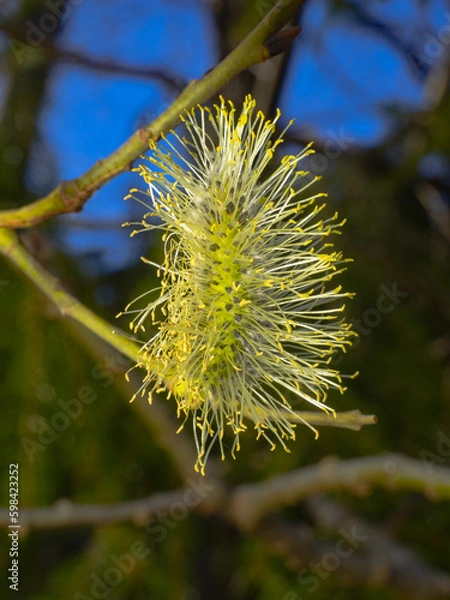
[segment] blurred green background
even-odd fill
[[[327,455],[348,458],[397,452],[426,464],[450,467],[450,95],[450,8],[445,1],[349,0],[309,0],[295,18],[304,31],[288,53],[242,74],[222,91],[237,103],[250,91],[267,114],[280,105],[284,120],[297,119],[286,138],[285,151],[296,152],[313,138],[317,153],[310,161],[309,170],[322,176],[321,189],[329,193],[329,214],[337,210],[348,221],[337,243],[353,261],[345,274],[343,285],[357,294],[346,310],[361,338],[338,364],[345,373],[359,372],[344,395],[330,394],[329,404],[340,411],[354,409],[378,415],[378,424],[357,432],[323,428],[318,441],[304,428],[288,455],[246,435],[236,460],[215,465],[228,486],[265,480],[277,474],[316,463]],[[450,581],[450,502],[430,500],[420,493],[379,488],[358,495],[341,492],[299,503],[279,515],[303,544],[303,555],[256,531],[246,535],[217,514],[179,514],[166,523],[161,515],[146,526],[128,523],[30,531],[20,543],[20,598],[36,600],[99,598],[142,600],[150,598],[248,600],[446,598],[436,581]],[[3,0],[0,6],[0,208],[15,208],[46,194],[62,179],[79,175],[168,106],[184,85],[213,66],[259,21],[272,3],[268,0],[170,0],[153,2],[88,0],[78,1]],[[0,498],[7,505],[8,463],[20,463],[20,506],[42,508],[68,499],[76,503],[111,504],[181,488],[184,476],[169,450],[177,424],[173,404],[161,398],[157,404],[173,417],[173,423],[154,422],[143,398],[141,412],[127,402],[132,394],[123,377],[130,364],[80,328],[65,321],[32,285],[0,259],[0,395],[2,402]],[[142,206],[122,200],[130,187],[141,185],[136,173],[118,177],[92,198],[82,213],[58,218],[22,233],[23,244],[80,300],[117,327],[127,328],[127,321],[113,319],[134,296],[155,284],[153,269],[139,261],[142,254],[158,261],[162,252],[150,235],[131,238],[120,223],[141,216]],[[411,570],[385,576],[358,546],[347,565],[343,559],[316,569],[339,541],[342,514],[334,525],[328,521],[336,508],[370,524],[374,533],[370,541],[384,555],[377,534],[413,554],[404,560]],[[120,578],[105,587],[105,574],[120,556],[131,553],[136,560],[120,570]],[[81,394],[89,399],[66,426],[55,416]],[[0,535],[0,569],[7,573],[9,542]],[[416,559],[424,567],[422,582],[415,580]]]

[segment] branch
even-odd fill
[[[107,73],[117,74],[147,79],[155,79],[164,84],[172,90],[179,91],[188,84],[182,77],[174,74],[167,74],[166,69],[162,69],[123,64],[86,56],[72,51],[58,49],[56,46],[52,45],[51,49],[49,49],[49,53],[52,57],[74,63],[88,69],[97,70]]]
[[[224,491],[219,481],[210,477],[202,477],[197,480],[200,487],[208,488],[209,510],[221,510],[223,516],[243,531],[256,530],[262,518],[270,512],[324,491],[347,490],[359,495],[368,493],[373,485],[377,484],[390,490],[403,489],[419,491],[434,499],[445,500],[450,498],[450,469],[440,466],[427,466],[418,461],[397,454],[387,454],[383,456],[377,456],[346,460],[328,457],[317,465],[303,468],[271,479],[266,482],[240,485],[231,491],[228,498],[224,497]],[[71,519],[63,518],[59,515],[52,516],[54,508],[24,509],[20,512],[27,524],[38,522],[41,527],[62,526],[73,524],[86,524],[79,515],[89,514],[89,524],[105,523],[103,515],[106,511],[108,523],[135,519],[136,509],[151,500],[147,499],[103,507],[98,511],[86,513],[85,507],[78,507],[74,505]],[[5,509],[0,514],[0,526],[9,523]],[[194,487],[192,480],[188,480],[189,486]],[[39,518],[34,517],[35,511]]]
[[[176,90],[180,90],[188,84],[182,78],[174,74],[168,74],[166,69],[162,69],[123,64],[98,58],[94,58],[77,52],[59,48],[52,39],[46,39],[39,47],[50,59],[66,61],[74,63],[88,69],[117,74],[148,79],[156,79],[170,88]],[[27,47],[31,52],[36,49],[28,43],[25,30],[6,23],[0,23],[0,31]]]
[[[331,530],[342,536],[343,531],[356,533],[362,550],[369,555],[367,562],[371,562],[378,568],[372,569],[372,573],[361,573],[361,579],[365,579],[379,587],[395,587],[415,596],[428,598],[441,597],[444,592],[450,593],[450,575],[438,572],[431,568],[413,551],[386,534],[380,526],[375,527],[356,515],[349,509],[335,502],[324,496],[314,496],[307,501],[308,508],[318,522],[321,529]]]
[[[314,411],[294,411],[294,415],[301,421],[305,421],[309,424],[315,426],[327,426],[360,431],[364,425],[371,425],[377,423],[377,417],[374,415],[364,415],[358,410],[352,410],[338,413],[337,412],[329,413]],[[295,421],[294,416],[286,415],[292,423]]]
[[[102,319],[76,299],[64,289],[58,279],[49,274],[21,244],[16,233],[8,229],[0,228],[0,252],[5,256],[29,278],[56,306],[62,316],[68,316],[83,325],[109,344],[136,363],[139,345],[126,337],[125,333],[115,332],[110,324]]]
[[[99,70],[105,73],[111,73],[148,79],[156,79],[166,85],[171,89],[179,90],[187,84],[181,77],[172,74],[168,74],[165,70],[154,68],[123,64],[81,54],[77,52],[62,49],[56,46],[53,40],[45,40],[40,46],[40,50],[44,51],[50,59],[66,61],[74,63],[88,69]],[[7,24],[0,24],[0,31],[5,33],[33,51],[34,47],[29,45],[26,38],[25,31]]]
[[[360,519],[349,519],[348,514],[339,507],[320,500],[320,521],[325,520],[327,526],[338,530],[341,540],[333,543],[319,540],[317,531],[308,525],[271,518],[258,527],[255,533],[279,553],[289,556],[291,568],[299,569],[298,580],[300,586],[314,581],[318,583],[332,574],[346,586],[364,583],[376,588],[402,590],[412,597],[430,600],[447,598],[450,590],[450,578],[447,574],[430,567],[408,549],[393,541],[385,539],[380,533]],[[33,530],[61,529],[65,528],[103,526],[126,522],[142,527],[147,525],[153,516],[163,528],[168,513],[176,509],[179,516],[181,507],[186,514],[193,510],[206,514],[222,510],[227,505],[224,488],[215,480],[202,478],[198,480],[188,480],[186,489],[170,492],[158,493],[136,500],[106,505],[77,505],[66,499],[61,499],[52,506],[32,509],[21,509],[19,515],[21,536]],[[8,509],[0,509],[0,527],[6,527],[11,524]]]
[[[96,162],[84,175],[69,181],[63,182],[49,194],[43,198],[20,208],[0,212],[0,226],[15,228],[24,228],[32,226],[60,214],[80,211],[86,202],[96,190],[116,176],[130,168],[132,162],[147,150],[149,139],[158,139],[162,134],[175,126],[179,121],[180,114],[213,95],[228,81],[247,68],[270,57],[270,52],[263,43],[287,22],[295,10],[299,8],[307,0],[279,0],[275,6],[249,35],[216,67],[207,73],[203,78],[188,85],[168,109],[148,125],[139,129],[120,147],[107,158]]]
[[[21,534],[25,534],[30,530],[37,530],[89,526],[101,526],[125,522],[130,522],[140,525],[145,524],[151,516],[162,511],[166,511],[175,505],[181,503],[186,507],[186,512],[189,508],[185,498],[186,490],[179,490],[174,492],[159,493],[138,500],[106,505],[77,505],[66,499],[61,499],[52,506],[39,508],[21,508],[19,514]],[[0,509],[0,526],[6,527],[10,524],[8,509]],[[201,505],[199,501],[196,505]]]
[[[241,528],[252,529],[267,514],[282,507],[291,505],[314,494],[334,490],[348,490],[355,493],[366,493],[375,485],[397,490],[404,489],[419,491],[434,499],[450,499],[450,469],[440,466],[431,467],[425,463],[396,454],[387,454],[380,456],[368,457],[346,460],[330,457],[323,460],[317,465],[307,467],[278,476],[261,483],[240,485],[233,494],[229,507],[230,518]]]
[[[365,27],[370,29],[383,37],[393,48],[401,53],[409,62],[413,69],[414,74],[422,79],[427,75],[428,69],[426,65],[421,61],[419,56],[417,56],[413,46],[404,41],[398,37],[396,29],[385,22],[377,18],[364,8],[364,4],[351,0],[352,9],[355,13],[359,23]]]
[[[446,573],[432,568],[400,545],[396,545],[397,549],[406,552],[411,560],[406,562],[392,562],[392,556],[382,551],[368,551],[362,541],[366,534],[364,529],[356,528],[354,522],[349,528],[341,525],[339,541],[331,542],[318,539],[317,531],[309,525],[273,518],[259,526],[255,534],[269,544],[278,553],[288,557],[291,568],[297,570],[297,583],[291,592],[287,592],[283,597],[287,600],[303,598],[303,593],[312,592],[331,576],[335,577],[346,589],[356,585],[365,585],[376,589],[401,591],[416,600],[444,600],[449,598],[450,588],[450,576]]]

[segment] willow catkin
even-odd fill
[[[249,424],[274,447],[277,441],[287,450],[286,441],[295,439],[295,428],[300,419],[292,409],[307,403],[323,410],[328,389],[343,390],[340,373],[329,366],[333,353],[351,343],[352,329],[341,317],[345,298],[351,296],[333,281],[343,268],[344,260],[329,241],[330,235],[340,231],[337,216],[321,219],[323,193],[308,194],[307,190],[315,180],[298,166],[312,150],[308,147],[298,155],[288,155],[266,176],[266,168],[273,159],[275,148],[282,143],[281,137],[275,138],[275,125],[281,114],[269,122],[251,97],[247,95],[240,113],[224,98],[212,109],[199,106],[183,117],[187,137],[165,138],[165,147],[153,144],[148,166],[143,163],[138,169],[147,185],[150,211],[139,225],[139,230],[163,229],[165,261],[157,267],[161,280],[158,298],[138,309],[133,302],[126,311],[133,315],[132,330],[139,331],[149,323],[157,331],[141,348],[138,364],[147,372],[141,391],[166,390],[177,402],[179,416],[191,420],[199,458],[194,468],[203,473],[211,447],[217,442],[224,458],[224,433],[229,429],[234,436],[230,453],[239,449],[239,437]]]

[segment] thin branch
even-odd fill
[[[360,519],[349,520],[348,515],[337,515],[331,516],[331,524],[338,528],[339,540],[334,543],[318,539],[317,531],[308,525],[290,522],[277,518],[268,519],[258,527],[254,533],[280,553],[289,558],[290,567],[299,570],[296,591],[302,591],[302,585],[311,584],[313,578],[317,584],[331,574],[346,586],[364,583],[376,588],[387,588],[408,592],[413,599],[446,599],[450,589],[450,575],[430,567],[408,549],[393,541],[380,545],[380,534]],[[216,512],[223,514],[227,501],[224,488],[214,479],[188,480],[185,489],[155,494],[141,499],[106,505],[77,505],[66,499],[61,499],[52,506],[32,509],[21,508],[19,515],[21,536],[33,530],[61,529],[75,527],[93,527],[128,522],[143,528],[150,523],[153,517],[163,528],[167,516],[176,511],[177,517],[195,510],[205,514]],[[0,527],[6,527],[11,524],[8,509],[0,509]]]
[[[430,221],[433,225],[445,238],[450,243],[450,211],[447,203],[443,196],[432,182],[423,181],[416,185],[415,189],[416,197],[426,212]]]
[[[276,110],[276,109],[280,104],[279,100],[284,86],[286,86],[287,79],[287,75],[293,56],[293,48],[291,44],[283,54],[280,61],[273,81],[271,85],[272,89],[269,90],[269,98],[268,113],[273,114]],[[299,25],[301,10],[300,7],[293,15],[293,23],[301,32],[301,28]]]
[[[340,534],[336,543],[318,539],[317,531],[310,526],[276,518],[267,519],[256,528],[255,534],[273,547],[276,552],[288,556],[291,568],[298,569],[298,591],[313,580],[317,586],[332,573],[342,583],[346,586],[364,583],[378,589],[393,589],[407,593],[414,599],[434,599],[447,598],[450,591],[450,576],[427,565],[414,553],[400,544],[388,539],[361,519],[353,517],[332,502],[315,498],[314,505],[320,521]],[[192,510],[199,510],[204,513],[221,512],[227,504],[223,487],[217,481],[204,478],[200,480],[188,480],[185,490],[153,494],[147,498],[107,505],[77,505],[66,499],[59,500],[54,506],[20,510],[21,535],[31,530],[92,526],[102,526],[119,523],[130,522],[138,526],[145,526],[153,516],[161,525],[172,509],[186,514]],[[3,508],[0,512],[0,526],[7,527],[10,522],[8,510]]]
[[[146,522],[152,515],[170,508],[176,503],[182,502],[184,490],[179,490],[173,492],[159,493],[138,500],[106,505],[78,505],[66,499],[61,499],[52,506],[32,509],[20,508],[20,526],[22,535],[30,530],[36,530],[88,526],[101,526],[125,522],[132,522],[140,525]],[[4,527],[10,524],[8,509],[0,509],[0,526]]]
[[[247,531],[257,528],[262,520],[268,513],[295,503],[319,493],[337,490],[347,490],[355,494],[367,494],[374,485],[386,488],[391,491],[401,489],[419,491],[436,500],[450,500],[450,469],[440,466],[430,466],[401,455],[387,454],[388,455],[345,460],[328,457],[319,464],[290,472],[261,483],[238,485],[225,500],[223,488],[218,480],[207,477],[202,477],[196,480],[200,486],[208,487],[208,494],[214,490],[215,494],[209,495],[209,510],[220,510],[224,516],[242,530]],[[90,524],[97,522],[104,523],[102,514],[109,511],[108,522],[134,520],[135,508],[141,502],[147,503],[149,499],[120,503],[117,512],[114,505],[95,512],[96,517],[90,517]],[[45,515],[45,526],[43,518],[37,519],[43,528],[53,526],[52,508],[44,509],[28,509],[24,512],[26,524],[31,523],[31,517],[37,510],[39,515]],[[6,511],[0,511],[0,526],[9,522]],[[70,524],[69,519],[55,515],[55,523]],[[72,521],[75,524],[80,524],[80,520]],[[78,514],[76,507],[73,514]]]
[[[283,598],[294,600],[318,589],[322,583],[332,576],[345,588],[364,585],[373,588],[407,593],[409,598],[416,600],[444,600],[450,597],[450,576],[446,573],[431,567],[400,545],[396,545],[398,549],[408,553],[408,561],[392,562],[392,554],[387,554],[380,549],[368,551],[366,546],[370,545],[370,539],[363,541],[367,536],[367,530],[358,528],[353,521],[339,528],[340,537],[335,543],[318,539],[317,530],[308,525],[275,518],[271,518],[260,525],[255,533],[278,553],[288,558],[291,569],[297,570],[297,582],[291,593],[287,592]]]
[[[55,44],[53,40],[46,39],[39,47],[50,59],[70,62],[87,69],[132,77],[157,80],[172,90],[181,91],[188,83],[180,76],[167,72],[167,69],[152,68],[114,62],[115,61],[92,57],[74,51],[62,49]],[[36,49],[27,43],[25,30],[14,27],[8,24],[0,24],[0,32],[6,33],[11,38],[28,47],[30,52]]]
[[[315,426],[327,426],[348,429],[356,431],[360,431],[364,425],[372,425],[377,423],[377,417],[374,415],[364,415],[358,410],[351,410],[346,412],[336,413],[338,412],[329,413],[314,411],[295,411],[291,418],[289,414],[287,416],[291,422],[294,422],[296,416],[300,421],[305,421],[309,424]]]
[[[106,60],[86,56],[73,51],[61,50],[53,46],[51,53],[52,57],[74,63],[85,68],[103,72],[128,76],[133,77],[156,80],[164,84],[172,90],[180,91],[188,84],[183,78],[174,74],[169,74],[166,70],[148,67],[141,67],[132,65],[122,64]]]
[[[401,53],[409,62],[413,73],[419,78],[423,79],[427,74],[428,68],[416,53],[414,47],[399,37],[395,28],[390,26],[385,22],[377,18],[368,11],[366,6],[362,3],[351,0],[350,3],[359,23],[363,26],[375,32],[385,39],[393,48]],[[415,39],[421,39],[417,35]]]
[[[125,334],[115,333],[113,327],[81,303],[64,289],[58,279],[48,273],[21,244],[16,233],[8,229],[0,228],[0,251],[34,283],[58,308],[62,316],[68,316],[85,326],[106,342],[136,363],[139,349],[139,345],[128,338]]]
[[[234,492],[229,507],[230,517],[243,529],[252,529],[267,514],[282,507],[291,505],[313,494],[335,490],[348,490],[354,493],[367,493],[373,486],[379,486],[394,490],[407,489],[421,492],[433,499],[450,499],[450,469],[440,466],[431,466],[422,462],[396,454],[385,454],[385,455],[344,460],[328,457],[316,465],[289,472],[260,483],[240,485]]]
[[[133,161],[147,150],[149,139],[157,139],[179,122],[180,115],[186,110],[212,96],[227,82],[239,73],[251,66],[267,59],[270,55],[264,44],[265,40],[280,29],[306,0],[279,0],[275,6],[249,35],[216,67],[207,73],[203,78],[188,85],[168,109],[148,125],[139,129],[120,147],[107,158],[96,162],[84,175],[72,180],[63,182],[48,195],[28,205],[15,209],[10,209],[0,213],[0,226],[15,228],[24,228],[32,226],[60,214],[80,211],[93,193],[117,175],[129,169]]]
[[[344,531],[355,531],[363,548],[375,557],[383,557],[388,564],[393,575],[409,571],[416,576],[412,581],[408,578],[413,584],[414,589],[421,588],[421,582],[429,577],[427,572],[429,568],[417,554],[385,533],[381,525],[373,526],[347,508],[323,495],[316,495],[306,501],[309,511],[322,529],[332,530],[339,535]],[[447,586],[450,586],[450,578],[447,574]]]
[[[181,91],[188,83],[181,77],[172,73],[168,73],[166,69],[162,69],[125,64],[99,58],[94,58],[74,51],[62,49],[57,46],[52,39],[47,39],[39,46],[39,50],[44,52],[50,59],[71,62],[85,68],[97,71],[147,79],[156,79],[171,89]],[[24,46],[31,52],[36,49],[28,43],[25,30],[6,23],[0,23],[0,32],[4,33]],[[21,52],[27,52],[24,48]]]

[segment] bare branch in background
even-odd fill
[[[300,469],[274,477],[262,483],[244,484],[238,487],[233,495],[229,510],[232,519],[244,529],[251,529],[267,514],[282,507],[292,505],[307,497],[321,492],[335,490],[345,490],[358,494],[366,494],[377,485],[392,490],[408,489],[420,491],[431,498],[450,499],[450,469],[440,466],[431,467],[423,462],[395,454],[385,454],[385,455],[344,460],[328,457],[316,465]]]
[[[295,585],[289,597],[289,591],[284,595],[285,600],[295,600],[315,591],[331,576],[341,583],[346,589],[359,585],[369,586],[375,589],[390,589],[408,594],[409,598],[416,600],[446,600],[450,595],[450,576],[442,571],[431,568],[417,556],[399,544],[394,545],[398,553],[397,561],[392,561],[392,551],[388,554],[381,547],[372,546],[369,534],[372,530],[362,527],[362,521],[358,520],[358,526],[348,521],[339,528],[339,538],[334,542],[321,540],[316,530],[309,525],[278,519],[270,519],[259,526],[256,534],[278,553],[286,557],[292,570],[298,571]]]
[[[157,80],[166,85],[169,89],[181,91],[188,83],[183,78],[175,74],[169,72],[167,68],[162,69],[125,64],[114,61],[91,57],[77,52],[63,49],[58,47],[52,39],[46,39],[40,46],[40,48],[50,60],[57,61],[57,60],[70,62],[84,68],[101,72],[140,78]],[[24,31],[6,24],[0,24],[0,30],[11,38],[22,44],[27,45],[27,40]],[[31,52],[33,47],[29,46]]]
[[[450,591],[450,576],[427,565],[413,552],[340,506],[322,497],[315,496],[308,504],[319,526],[317,530],[308,525],[279,518],[270,518],[260,523],[253,533],[287,558],[290,568],[298,571],[294,597],[297,591],[304,591],[306,585],[318,587],[322,581],[332,575],[347,588],[354,585],[363,584],[380,589],[387,588],[406,593],[416,600],[447,598]],[[146,526],[153,516],[162,523],[166,516],[176,512],[186,514],[193,510],[206,514],[216,512],[230,519],[230,514],[225,514],[228,503],[223,486],[216,480],[204,477],[194,480],[187,480],[185,489],[156,494],[137,500],[108,505],[77,505],[64,498],[51,507],[21,509],[20,516],[22,535],[31,530],[109,525],[117,523],[130,522],[139,527]],[[334,542],[320,538],[324,528],[333,531],[337,538]],[[9,512],[5,509],[0,511],[0,525],[5,526],[9,525]]]

